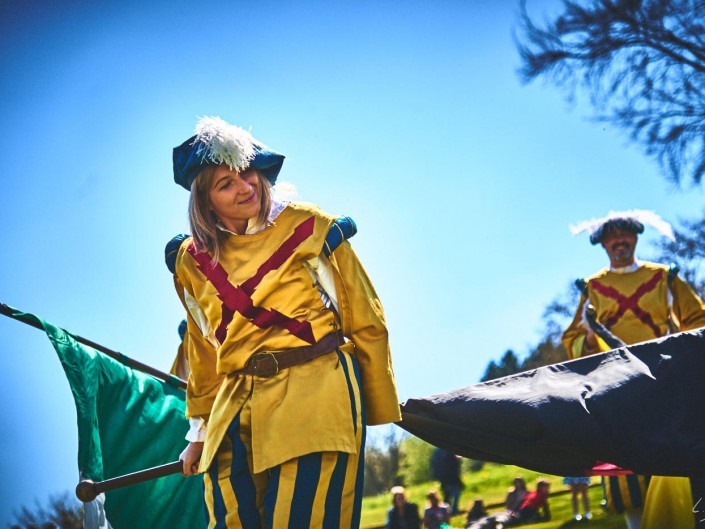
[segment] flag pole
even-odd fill
[[[93,348],[110,357],[131,368],[136,369],[174,386],[186,390],[186,381],[168,373],[159,370],[148,365],[133,359],[119,352],[110,349],[90,340],[69,332],[64,329],[61,329],[73,338],[78,342]],[[43,331],[45,329],[38,323],[27,320],[19,316],[22,312],[3,303],[0,303],[0,313],[11,318]]]
[[[81,480],[76,488],[76,495],[82,502],[87,503],[93,501],[99,494],[154,479],[180,473],[183,468],[183,462],[180,460],[114,478],[99,482],[94,482],[90,480]]]

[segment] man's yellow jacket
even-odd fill
[[[596,308],[598,321],[603,324],[615,335],[629,345],[663,336],[672,331],[683,331],[705,326],[705,305],[689,285],[676,276],[669,277],[669,267],[651,262],[640,262],[635,271],[619,272],[605,269],[586,280],[586,293],[582,295],[574,319],[563,335],[562,341],[570,358],[578,358],[584,355],[584,343],[588,325],[583,316],[584,307],[587,300]],[[608,346],[598,338],[599,352],[609,350]]]

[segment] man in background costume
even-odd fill
[[[583,292],[574,319],[564,334],[562,340],[570,359],[610,350],[607,345],[589,326],[585,313],[588,304],[595,308],[597,321],[628,345],[661,337],[673,332],[689,330],[705,326],[705,305],[692,288],[677,276],[678,267],[637,260],[634,255],[637,240],[647,224],[669,238],[674,238],[671,226],[651,211],[635,211],[611,212],[604,218],[587,221],[570,228],[574,235],[588,230],[592,245],[601,244],[609,257],[610,265],[589,278],[575,282]],[[651,480],[648,496],[645,491],[648,479],[644,476],[630,475],[607,478],[608,502],[618,512],[624,511],[629,528],[693,527],[692,501],[682,501],[683,496],[690,496],[690,487],[687,478],[656,477]],[[675,497],[686,509],[672,509],[666,497]]]

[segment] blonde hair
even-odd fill
[[[212,210],[209,197],[210,190],[217,167],[217,165],[209,165],[197,175],[191,186],[191,192],[188,209],[191,231],[197,250],[209,253],[212,257],[214,262],[218,261],[223,241],[227,238],[227,233],[217,226],[219,219]],[[271,194],[272,184],[264,177],[260,171],[255,170],[260,186],[260,209],[255,220],[258,225],[266,225],[271,208],[272,201]]]

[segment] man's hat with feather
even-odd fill
[[[605,235],[614,230],[622,230],[631,232],[637,235],[643,233],[646,224],[654,228],[663,235],[673,240],[674,236],[671,225],[654,212],[643,210],[627,210],[629,211],[610,212],[605,217],[584,221],[570,227],[572,234],[575,235],[587,231],[590,235],[590,242],[594,245],[600,243]]]
[[[269,149],[251,135],[248,131],[228,123],[218,117],[203,117],[198,121],[194,135],[173,150],[173,166],[175,182],[188,190],[199,173],[207,166],[225,164],[234,170],[240,172],[249,168],[254,168],[261,172],[270,183],[274,184],[284,161],[284,156]]]

